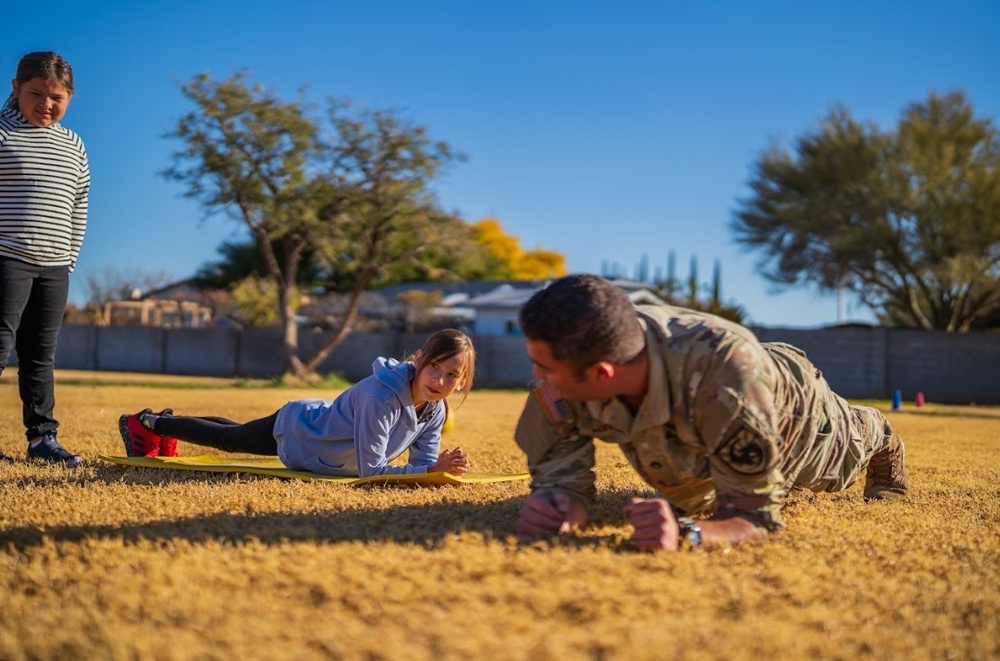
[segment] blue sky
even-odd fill
[[[59,50],[75,68],[76,94],[64,122],[86,140],[93,174],[90,224],[70,294],[78,302],[85,300],[84,277],[110,268],[123,272],[166,273],[181,279],[215,257],[220,242],[241,235],[242,225],[219,217],[203,221],[200,210],[160,175],[177,145],[162,137],[189,108],[178,86],[202,71],[221,78],[240,70],[289,99],[305,84],[312,101],[343,95],[367,108],[392,108],[469,156],[436,185],[442,205],[472,222],[493,215],[525,248],[542,247],[564,253],[571,271],[598,272],[610,262],[632,271],[644,256],[662,268],[673,250],[682,279],[694,257],[703,281],[709,281],[715,260],[721,262],[723,298],[746,307],[751,323],[809,328],[837,322],[837,297],[802,288],[778,293],[755,270],[758,256],[735,246],[728,225],[756,157],[774,141],[788,141],[817,126],[832,104],[846,105],[856,118],[891,125],[908,104],[924,100],[931,91],[964,90],[978,115],[1000,120],[1000,4],[990,1],[724,1],[712,2],[396,1],[340,2],[178,1],[68,3],[58,0],[8,15],[0,45],[0,64],[12,78],[19,56],[34,50]],[[845,320],[872,321],[869,311],[848,299]]]

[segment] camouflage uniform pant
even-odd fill
[[[871,407],[851,405],[850,410],[851,417],[847,434],[846,451],[838,473],[821,482],[812,485],[808,488],[813,491],[837,492],[845,489],[852,485],[862,474],[873,456],[888,446],[893,436],[893,428],[880,410]]]

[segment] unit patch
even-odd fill
[[[728,438],[719,449],[718,456],[733,470],[739,473],[749,475],[758,474],[767,470],[772,463],[773,453],[773,445],[751,429],[744,427]]]

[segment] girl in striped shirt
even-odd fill
[[[29,53],[20,59],[9,98],[0,113],[0,374],[5,367],[13,348],[17,351],[19,392],[23,403],[23,421],[27,431],[27,459],[76,466],[82,458],[65,450],[56,439],[57,421],[54,417],[54,368],[56,343],[67,301],[70,272],[74,269],[85,231],[90,178],[88,161],[83,143],[75,133],[60,124],[74,92],[72,69],[62,56],[48,51]],[[0,460],[13,461],[1,452]]]

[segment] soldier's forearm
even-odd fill
[[[530,487],[533,494],[550,494],[560,493],[568,495],[581,504],[585,509],[589,509],[593,504],[596,494],[596,488],[592,479],[562,480],[555,480],[532,474],[532,479]]]
[[[766,532],[749,521],[739,516],[728,515],[718,518],[713,517],[699,522],[701,528],[703,545],[726,545],[744,542],[762,542],[767,536]]]

